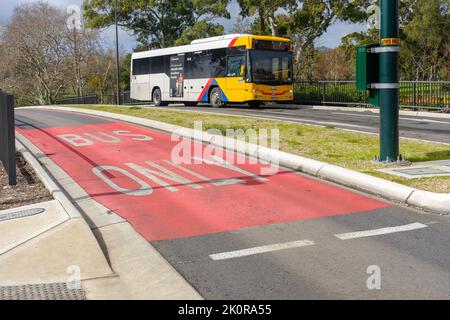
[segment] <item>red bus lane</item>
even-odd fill
[[[107,123],[38,129],[17,129],[69,175],[95,200],[130,222],[137,231],[150,241],[174,239],[221,232],[261,225],[364,212],[389,207],[390,205],[365,196],[281,169],[277,174],[263,177],[259,175],[264,164],[229,164],[214,158],[204,163],[180,164],[172,162],[171,153],[179,142],[171,141],[171,135],[124,123]],[[205,146],[195,143],[192,149],[203,150]]]

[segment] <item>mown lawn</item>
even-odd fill
[[[123,114],[165,122],[186,127],[193,128],[195,121],[202,121],[204,130],[213,128],[218,129],[223,133],[228,129],[256,129],[279,129],[280,135],[280,150],[355,170],[409,186],[428,191],[446,193],[450,193],[450,177],[423,178],[411,180],[393,176],[376,171],[378,169],[387,167],[372,163],[372,157],[378,153],[378,137],[370,134],[350,132],[330,127],[320,127],[303,124],[292,124],[279,121],[272,121],[253,119],[243,117],[215,115],[198,112],[166,110],[158,108],[77,105],[68,107],[75,107]],[[409,161],[416,162],[430,161],[450,159],[450,145],[414,141],[401,138],[401,152]]]

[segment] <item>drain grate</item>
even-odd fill
[[[0,215],[0,222],[10,220],[26,217],[36,215],[45,212],[45,209],[41,208],[32,208],[34,209],[30,209],[19,211],[14,212],[6,214]]]
[[[16,286],[10,286],[0,287],[0,300],[86,300],[85,292],[81,289],[69,289],[66,283],[50,283],[48,284],[39,284]]]

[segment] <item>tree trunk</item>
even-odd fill
[[[265,21],[264,12],[262,6],[259,6],[258,11],[260,26],[260,35],[264,35],[265,33]]]
[[[269,18],[269,22],[272,36],[277,36],[277,33],[275,20],[274,16],[270,16]]]

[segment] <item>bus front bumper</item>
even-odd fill
[[[292,86],[277,86],[275,87],[259,85],[254,85],[249,95],[248,100],[257,101],[269,102],[284,101],[293,101],[293,90]]]

